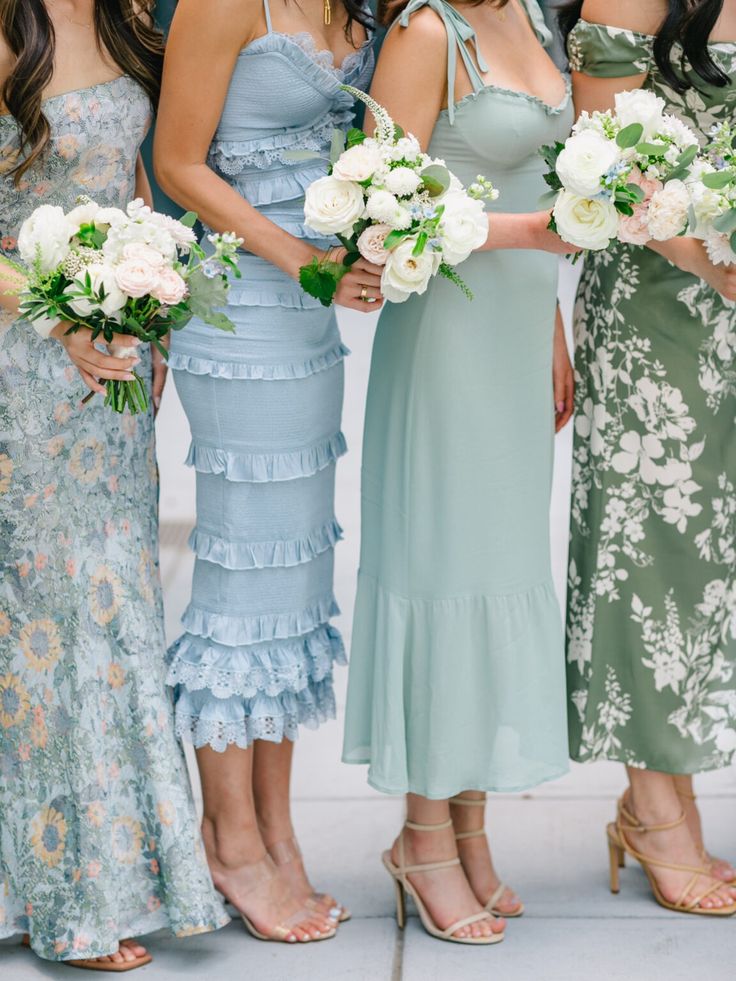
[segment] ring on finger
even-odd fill
[[[369,298],[368,293],[368,287],[363,284],[360,295],[360,299],[364,302],[368,302]]]

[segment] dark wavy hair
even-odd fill
[[[342,4],[348,15],[345,30],[346,37],[352,44],[352,26],[354,22],[358,23],[368,31],[372,31],[376,27],[376,22],[374,17],[370,10],[362,0],[342,0]]]
[[[387,25],[391,24],[400,14],[408,4],[410,0],[380,0],[379,5],[379,19],[382,24]],[[492,6],[500,9],[508,4],[509,0],[458,0],[458,5],[477,6],[488,3]]]
[[[686,69],[688,65],[700,79],[709,84],[721,87],[729,84],[729,78],[714,62],[708,48],[709,38],[723,8],[724,0],[669,0],[667,13],[657,32],[653,52],[658,68],[670,86],[680,94],[694,85],[687,77]],[[573,0],[559,7],[558,22],[565,41],[580,17],[584,0]],[[673,49],[678,43],[683,50],[678,65],[673,61]]]
[[[43,111],[43,93],[53,76],[55,57],[55,37],[53,25],[43,0],[0,0],[0,30],[15,59],[15,65],[0,91],[0,98],[19,126],[20,144],[16,165],[10,170],[17,184],[22,176],[45,151],[51,136],[49,123]],[[153,25],[152,14],[153,0],[94,0],[94,28],[98,46],[106,51],[123,73],[133,78],[144,88],[155,108],[159,99],[164,48],[162,35]]]

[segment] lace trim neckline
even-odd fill
[[[304,52],[311,61],[331,74],[338,76],[346,75],[361,59],[371,44],[373,39],[369,33],[364,42],[354,51],[348,53],[338,66],[335,61],[335,53],[330,49],[322,49],[318,48],[312,34],[307,31],[292,33],[272,31],[260,36],[241,49],[240,56],[252,51],[253,47],[272,37],[281,38],[292,44]]]
[[[561,100],[557,105],[553,106],[537,96],[523,91],[492,84],[486,85],[480,90],[471,92],[460,99],[454,104],[455,111],[466,103],[475,101],[480,97],[486,94],[496,94],[514,97],[540,107],[550,116],[555,116],[563,113],[570,103],[572,92],[571,79],[565,75],[565,92]],[[450,111],[447,107],[440,111],[445,115]]]

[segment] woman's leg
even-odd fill
[[[295,896],[303,903],[316,899],[316,894],[307,877],[303,862],[295,845],[295,837],[290,808],[290,782],[294,743],[285,738],[280,744],[258,739],[254,744],[253,771],[253,791],[257,821],[262,840],[271,854]],[[336,919],[343,911],[331,896],[324,895],[317,900],[319,911]]]
[[[698,849],[705,857],[705,861],[710,864],[710,871],[717,877],[728,883],[736,879],[736,870],[728,861],[710,856],[705,846],[701,818],[693,786],[693,775],[674,775],[673,778],[676,790],[682,807],[685,812],[688,826]]]
[[[209,863],[215,885],[237,909],[246,914],[260,932],[269,935],[281,924],[293,924],[293,937],[298,940],[314,939],[334,928],[330,920],[316,911],[305,910],[302,902],[293,895],[286,881],[269,861],[256,818],[252,784],[254,751],[252,747],[246,750],[231,745],[221,754],[207,746],[196,750],[204,800],[203,837]]]
[[[441,929],[447,929],[453,922],[483,911],[483,907],[477,899],[460,864],[454,867],[428,872],[409,873],[408,879],[419,894],[435,924]],[[453,827],[449,827],[440,831],[424,832],[405,827],[403,831],[404,861],[407,866],[440,862],[458,857]],[[407,820],[415,824],[436,825],[448,821],[450,815],[448,800],[430,800],[414,794],[407,794]],[[459,929],[455,935],[461,937],[479,937],[502,932],[506,926],[504,921],[489,918]],[[392,862],[396,865],[400,864],[398,839],[392,850]]]
[[[484,831],[485,825],[485,810],[486,794],[474,791],[467,791],[459,795],[460,799],[479,802],[471,805],[450,802],[450,809],[455,833],[462,836],[457,841],[458,852],[466,875],[477,898],[485,906],[499,889],[501,881],[495,870],[488,840]],[[513,915],[518,913],[522,907],[520,899],[508,886],[493,906],[503,915]]]
[[[672,823],[683,814],[683,807],[670,774],[635,768],[627,768],[631,791],[627,808],[642,827]],[[624,820],[625,836],[632,846],[643,855],[664,862],[698,868],[703,868],[702,854],[686,822],[668,830],[656,831],[638,831],[627,828]],[[665,898],[671,902],[678,902],[693,873],[651,866],[651,870]],[[700,905],[704,908],[720,908],[736,901],[736,889],[723,884],[721,888],[703,899]],[[700,895],[718,881],[706,872],[691,887],[690,900]]]

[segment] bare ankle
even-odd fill
[[[232,821],[213,816],[204,816],[202,824],[202,836],[210,863],[215,862],[226,870],[236,869],[245,865],[257,862],[265,856],[265,849],[257,826],[254,822]]]

